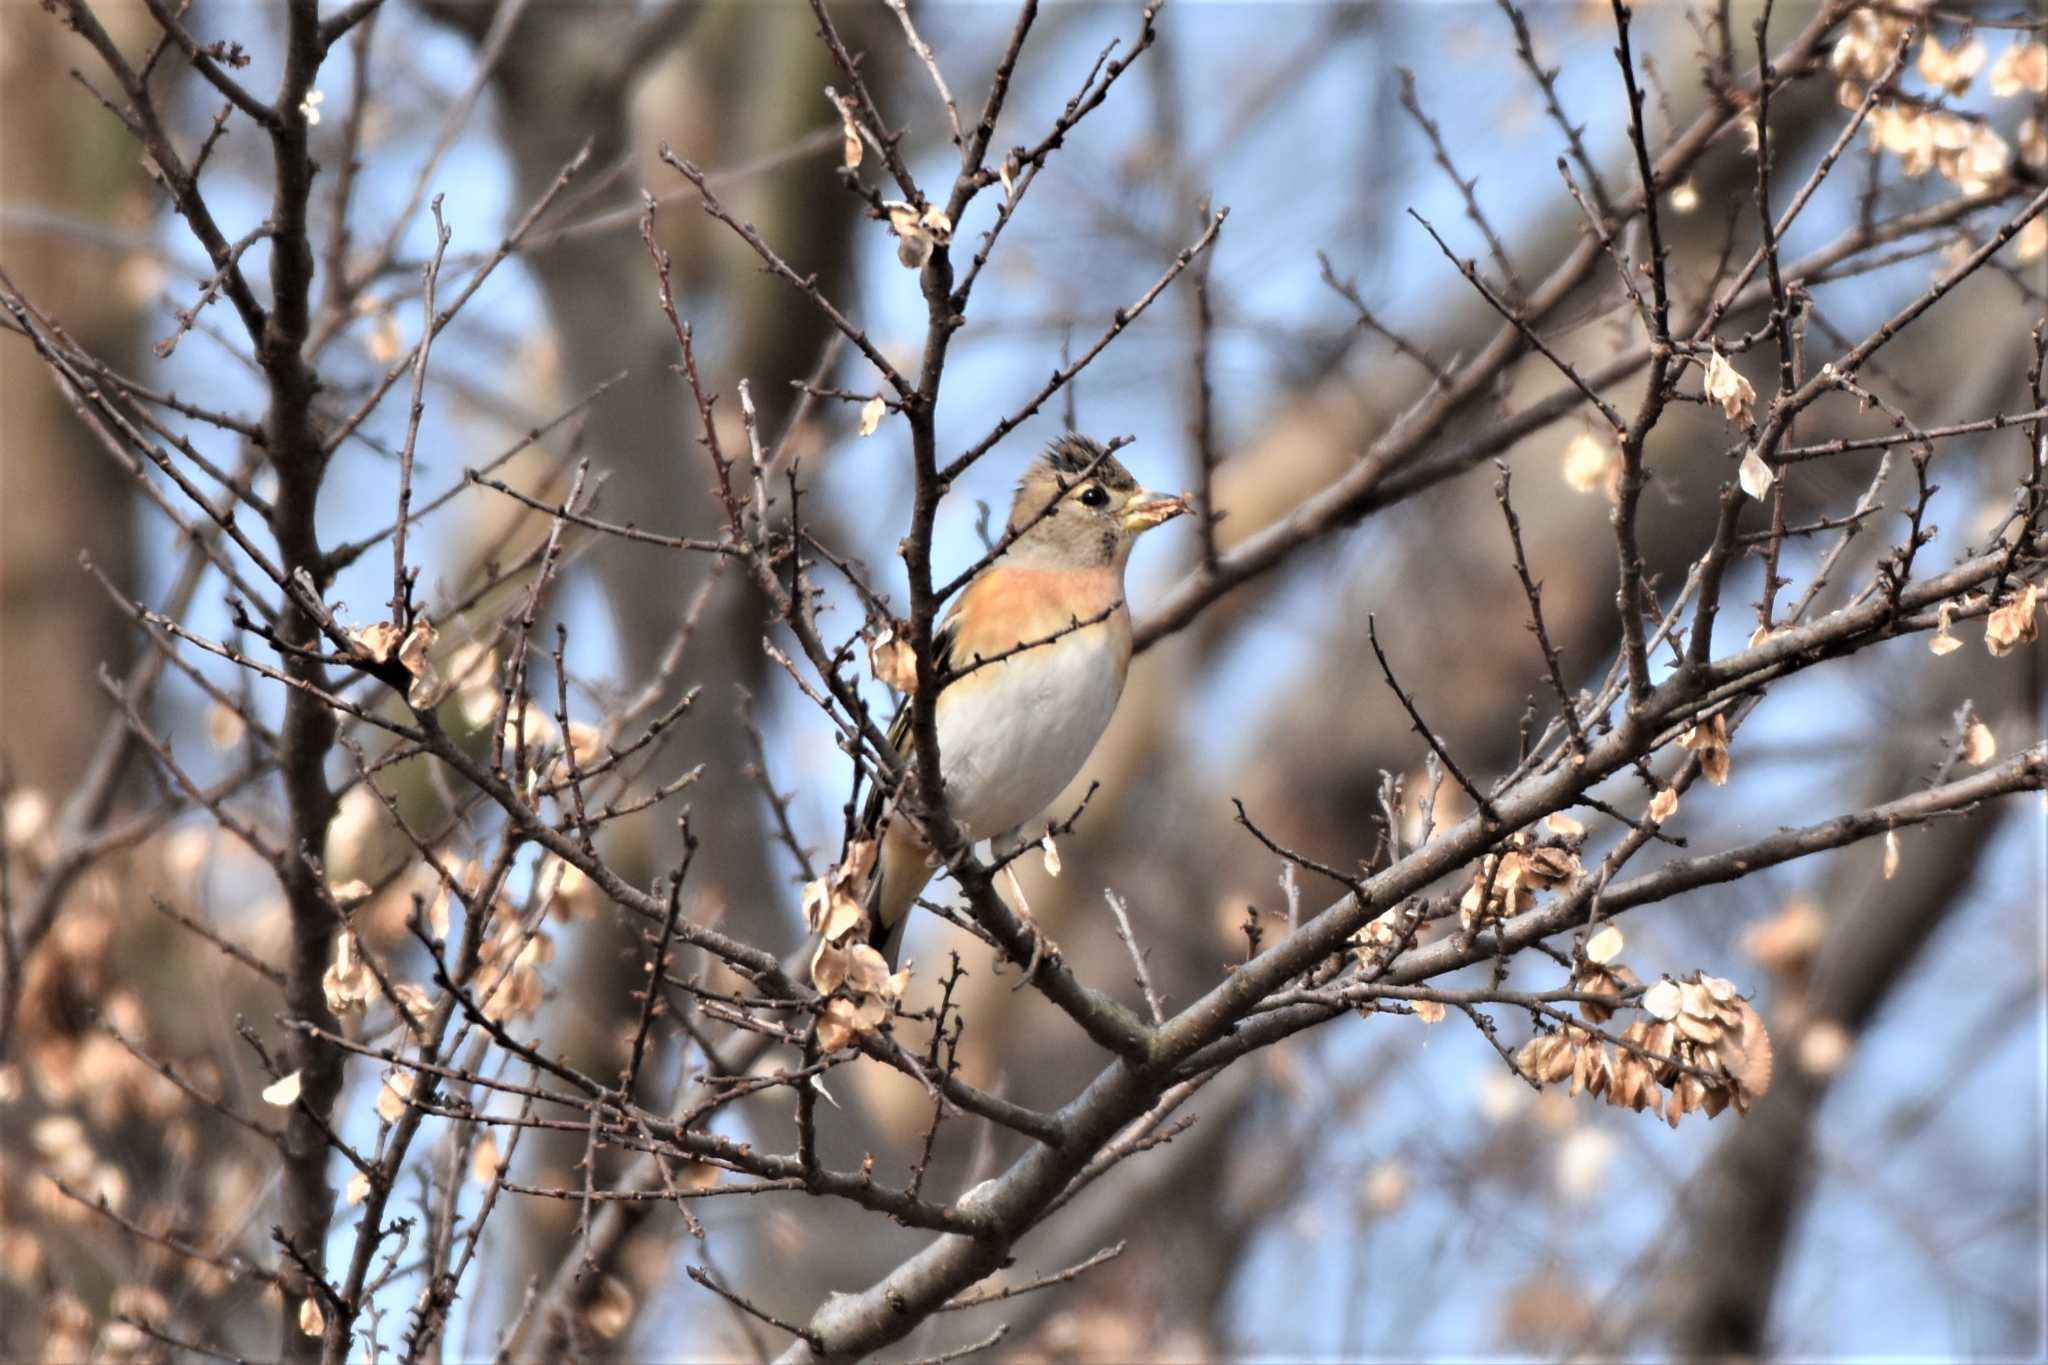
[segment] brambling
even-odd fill
[[[1107,726],[1121,695],[1132,653],[1132,623],[1125,601],[1124,570],[1134,545],[1142,534],[1189,510],[1187,498],[1148,493],[1100,443],[1067,434],[1030,465],[1019,483],[1007,524],[1009,543],[955,598],[933,635],[934,660],[941,682],[934,713],[948,812],[971,840],[989,839],[999,858],[1025,845],[1024,826],[1043,813],[1080,770]],[[891,805],[878,787],[866,803],[862,830],[881,840],[864,902],[872,939],[895,970],[912,906],[935,871],[929,848],[907,817],[883,818]],[[910,706],[902,707],[888,739],[907,764],[911,759]],[[1020,886],[1010,874],[1020,913],[1037,938],[1029,979],[1048,942],[1032,920]]]

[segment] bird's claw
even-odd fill
[[[1020,978],[1012,987],[1013,992],[1021,990],[1033,981],[1040,966],[1047,958],[1059,956],[1060,952],[1058,945],[1026,915],[1024,919],[1032,940],[1031,954]]]
[[[1049,957],[1059,955],[1060,948],[1037,923],[1031,912],[1027,898],[1013,868],[1005,865],[1003,873],[1016,900],[1016,912],[1032,940],[1032,950],[1021,977],[1012,988],[1013,992],[1021,990],[1033,981],[1042,962]]]

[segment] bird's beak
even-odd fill
[[[1191,510],[1188,498],[1184,495],[1175,496],[1143,492],[1126,505],[1122,514],[1122,527],[1132,534],[1142,533]]]

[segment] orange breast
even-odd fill
[[[1115,614],[1101,625],[1122,642],[1123,658],[1127,664],[1129,649],[1128,611],[1119,605],[1124,592],[1120,573],[1108,566],[1069,570],[998,566],[982,573],[963,593],[949,615],[954,633],[954,659],[962,667],[978,656],[986,658],[1025,643],[1046,639],[1077,621],[1090,621],[1116,605]]]

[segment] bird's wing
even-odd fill
[[[933,636],[933,662],[936,675],[942,680],[954,669],[953,653],[956,637],[955,614],[950,610]],[[906,696],[886,735],[891,749],[906,766],[911,762],[913,746],[911,737],[912,707],[910,699]],[[863,811],[860,827],[862,837],[875,837],[889,803],[889,794],[878,779],[871,785]]]
[[[912,903],[931,873],[918,865],[923,860],[916,834],[900,825],[892,825],[880,848],[863,898],[871,937],[892,971],[898,966]],[[879,778],[870,787],[860,823],[860,838],[878,839],[892,796]],[[888,730],[887,741],[907,770],[912,757],[912,707],[907,696]],[[952,671],[956,635],[951,612],[933,635],[933,661],[938,678],[943,679]]]

